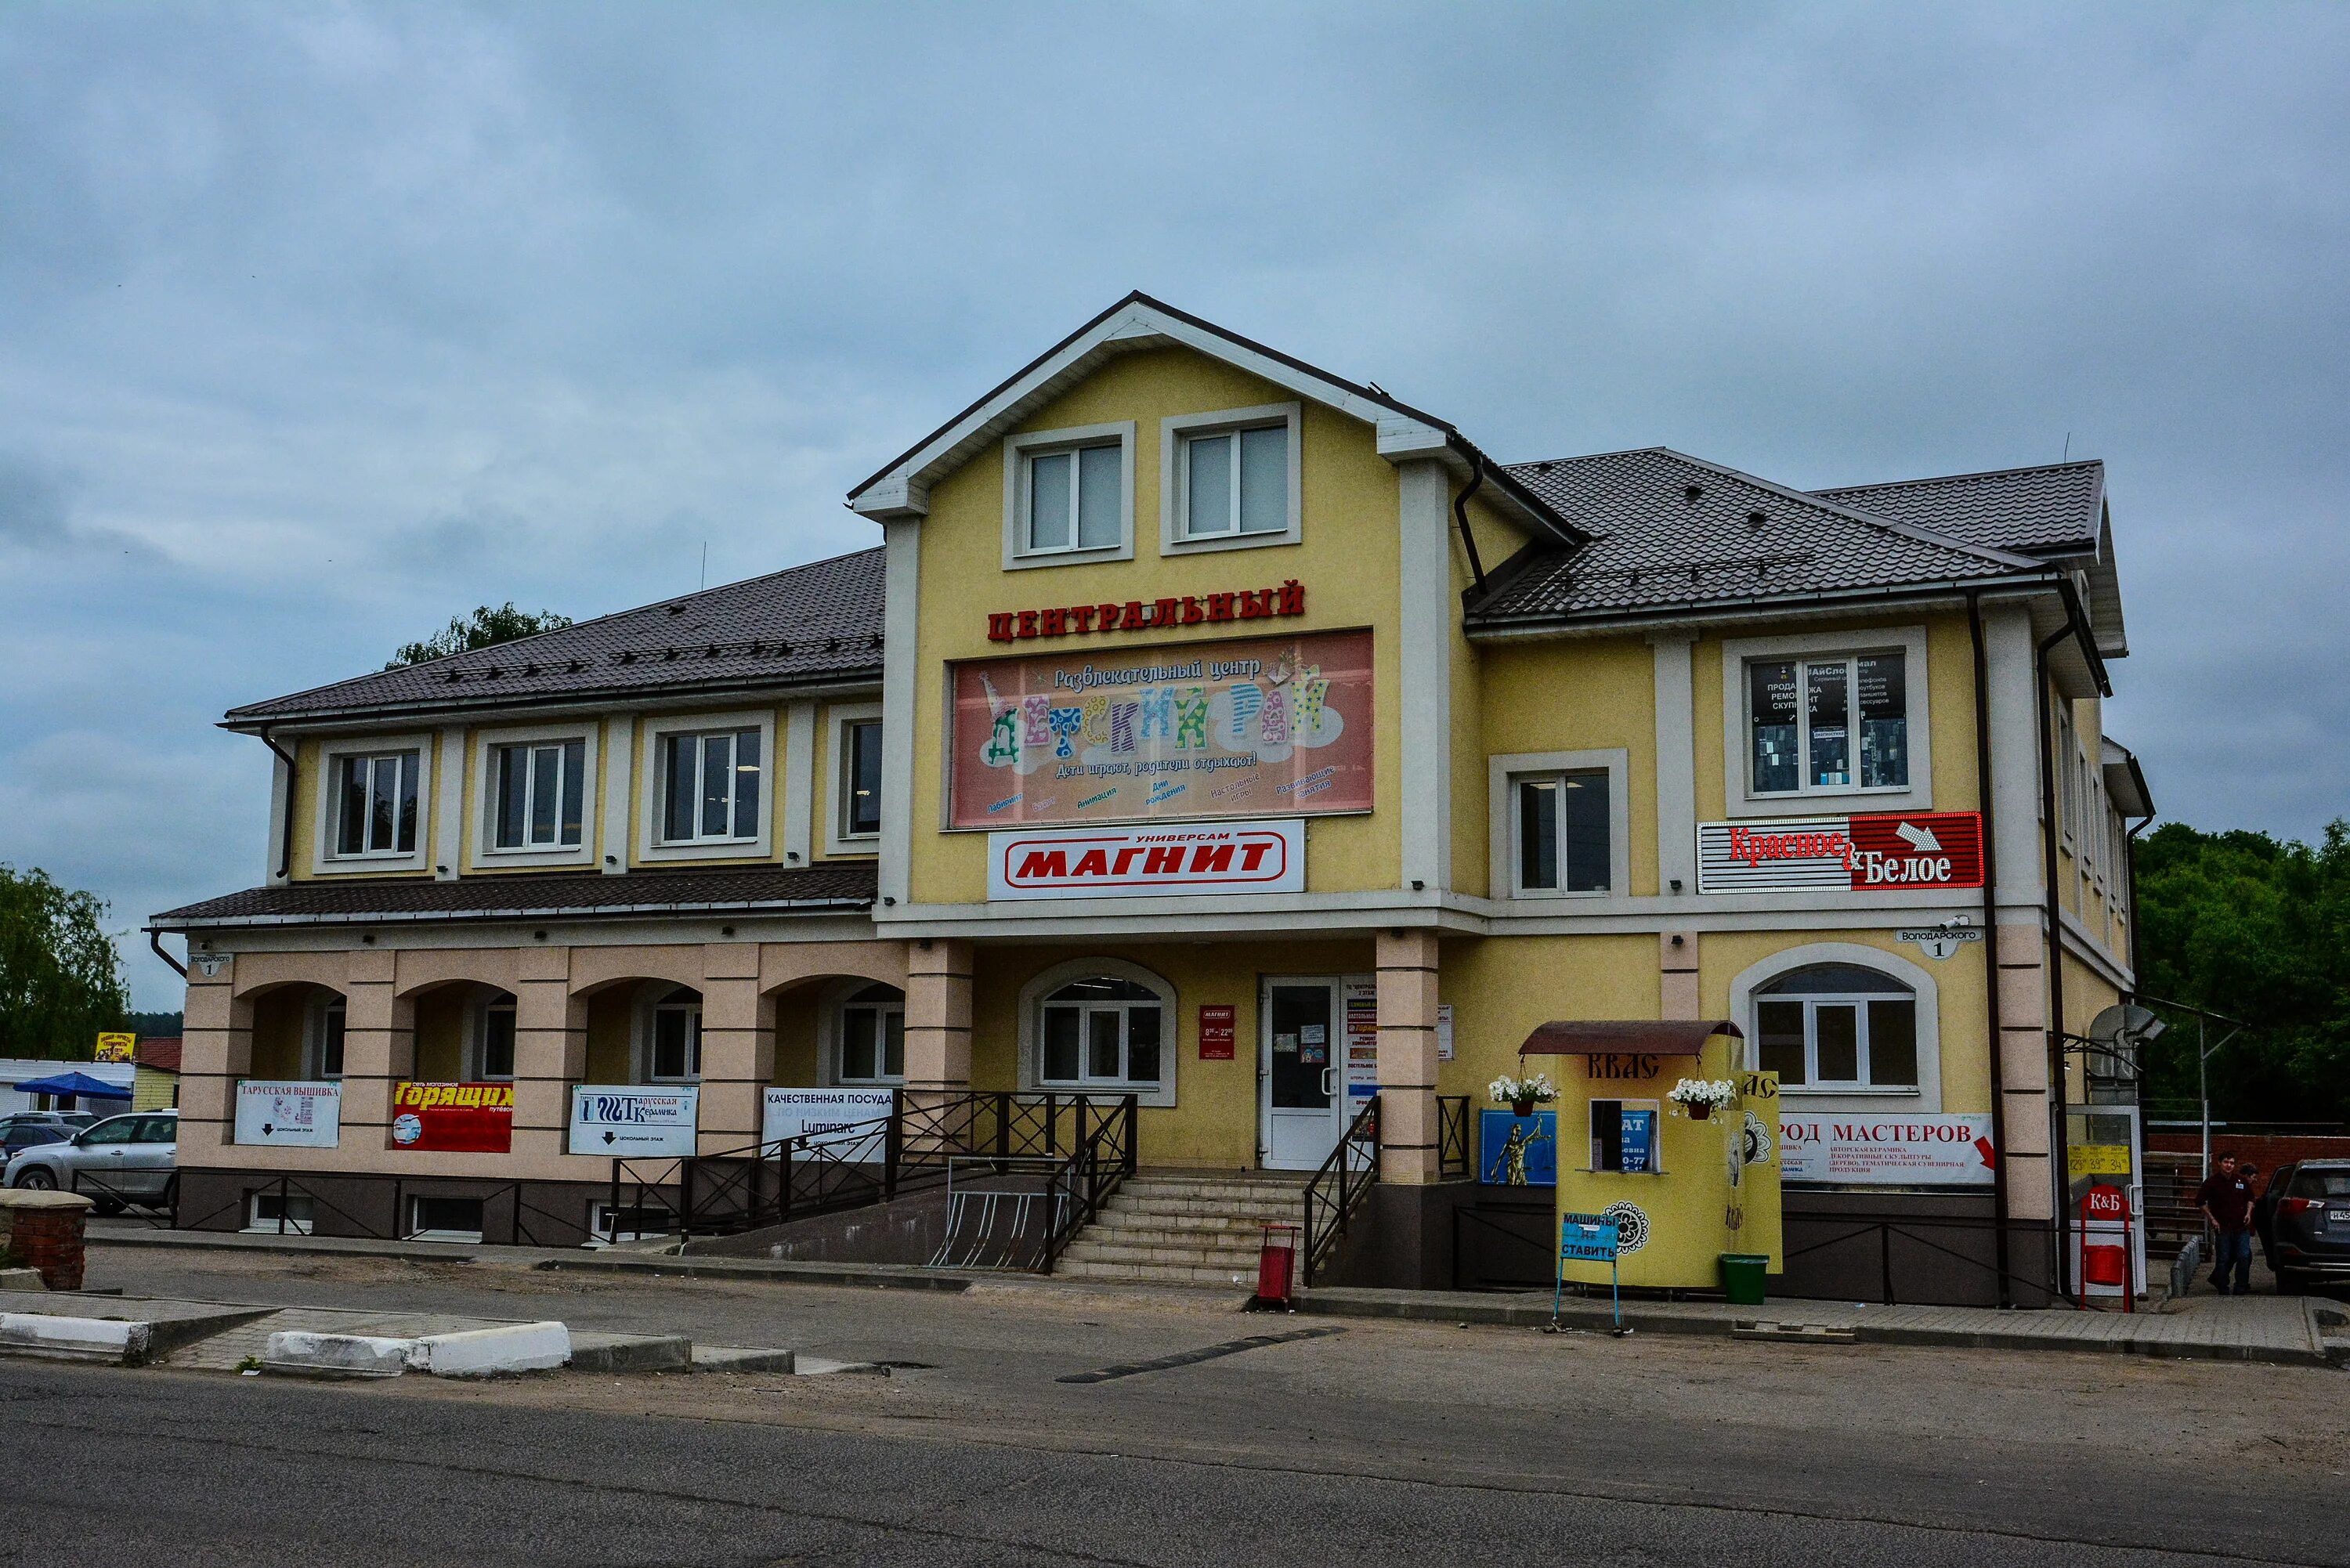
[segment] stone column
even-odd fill
[[[517,1155],[555,1155],[564,1152],[569,1120],[569,1085],[586,1075],[586,1003],[570,994],[569,949],[535,945],[520,950],[517,963],[515,1103],[513,1149]]]
[[[1659,933],[1660,990],[1660,1018],[1669,1021],[1694,1021],[1700,1019],[1699,935],[1693,931],[1667,931]]]
[[[1996,1045],[2001,1054],[2007,1217],[2012,1220],[2046,1221],[2055,1218],[2056,1175],[2052,1165],[2052,1086],[2048,1069],[2047,995],[2042,933],[2038,927],[2002,922],[1994,934],[2000,993],[2001,1037]]]
[[[347,1148],[388,1147],[391,1084],[413,1072],[413,1007],[396,997],[394,952],[365,946],[346,953],[346,1027],[340,1112],[342,1142]]]
[[[907,1091],[940,1096],[964,1092],[970,1088],[972,1016],[972,995],[973,955],[971,942],[954,940],[925,940],[908,944],[905,1023],[905,1079]]]
[[[1425,1186],[1439,1179],[1439,1112],[1436,1098],[1438,1074],[1439,943],[1435,931],[1383,931],[1377,940],[1378,1066],[1380,1100],[1381,1179],[1388,1182]]]
[[[762,1027],[762,1001],[759,983],[760,949],[754,942],[715,943],[703,948],[702,1034],[697,1147],[703,1155],[741,1150],[756,1142],[761,1132],[762,1094],[773,1060],[773,1025]]]
[[[211,1153],[232,1144],[235,1079],[251,1073],[253,1004],[234,998],[234,960],[209,977],[192,962],[188,972],[184,1006],[182,1065],[181,1077],[178,1163],[188,1168],[215,1163]]]

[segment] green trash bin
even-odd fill
[[[1765,1286],[1768,1260],[1764,1255],[1724,1253],[1719,1259],[1723,1289],[1728,1302],[1736,1304],[1760,1305],[1765,1303]]]

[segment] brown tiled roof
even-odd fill
[[[1657,448],[1512,466],[1512,472],[1592,538],[1579,547],[1530,546],[1500,568],[1466,612],[1471,628],[1567,618],[1593,618],[1776,600],[1806,600],[2043,572],[2041,562],[1803,493],[1666,449]]]
[[[178,1074],[182,1069],[182,1036],[148,1038],[138,1042],[134,1058],[136,1065],[171,1074]]]
[[[1888,518],[1931,528],[1970,543],[2038,554],[2088,553],[2096,549],[2104,509],[2105,471],[2101,461],[2087,461],[1824,490],[1813,493]]]
[[[413,666],[378,672],[232,710],[224,722],[242,729],[279,720],[426,714],[439,710],[581,698],[729,691],[821,680],[879,680],[882,658],[882,552],[878,547],[584,621],[571,627]]]
[[[756,913],[866,908],[875,898],[876,873],[871,862],[837,862],[801,868],[775,867],[633,871],[627,874],[515,875],[442,880],[310,881],[252,888],[161,913],[150,923],[161,929],[291,924],[348,925],[436,920],[720,912]]]

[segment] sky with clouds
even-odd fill
[[[0,8],[0,857],[107,897],[141,1006],[179,1004],[136,928],[154,909],[255,884],[263,869],[267,753],[212,726],[225,707],[377,667],[393,648],[484,600],[594,615],[697,586],[754,574],[879,540],[841,505],[847,487],[1093,312],[1136,286],[1444,415],[1508,461],[1664,443],[1806,488],[2089,455],[2106,459],[2132,639],[2109,723],[2142,753],[2167,815],[2312,837],[2345,808],[2350,518],[2350,6],[1677,6],[26,5]]]

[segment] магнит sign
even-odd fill
[[[1373,674],[1370,633],[1344,632],[1139,649],[1128,654],[1043,656],[955,664],[951,755],[951,824],[959,828],[1360,812],[1372,807]]]
[[[1235,1056],[1236,1033],[1236,1008],[1231,1004],[1202,1004],[1199,1009],[1198,1035],[1198,1053],[1200,1060],[1233,1060]]]
[[[1699,892],[1832,890],[1860,891],[1974,888],[1982,886],[1981,822],[1978,814],[1926,812],[1819,818],[1765,819],[1700,824],[1698,830]]]
[[[1097,898],[1240,891],[1295,893],[1304,889],[1304,824],[1294,820],[1171,827],[1148,826],[996,832],[989,836],[989,898],[993,899]]]
[[[234,1116],[234,1141],[240,1145],[332,1148],[338,1145],[340,1084],[320,1081],[296,1082],[245,1080],[237,1083]]]
[[[691,1086],[580,1085],[573,1087],[567,1147],[569,1153],[616,1157],[680,1156],[694,1154],[699,1090]]]
[[[395,1148],[423,1152],[508,1152],[511,1147],[514,1094],[512,1083],[433,1083],[402,1082],[394,1085],[390,1141]]]

